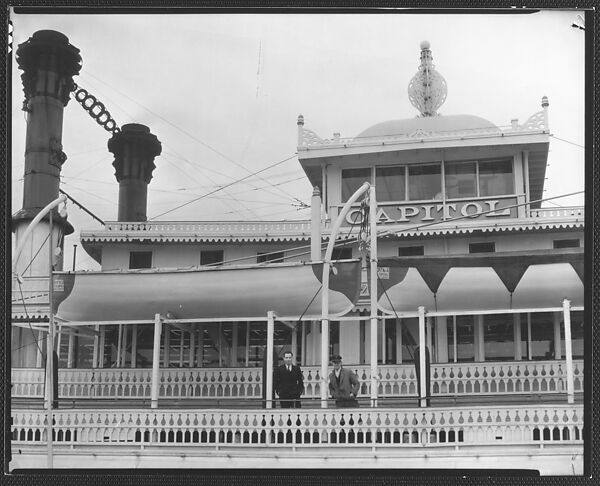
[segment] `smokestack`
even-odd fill
[[[119,184],[118,221],[147,221],[147,187],[152,177],[152,173],[155,168],[154,158],[161,154],[162,146],[156,136],[152,134],[147,126],[139,124],[125,124],[108,142],[108,150],[115,155],[114,165],[116,178]]]
[[[61,33],[50,30],[42,30],[34,33],[32,37],[18,46],[16,53],[16,61],[23,73],[21,77],[23,85],[24,96],[23,109],[27,114],[23,203],[23,208],[13,215],[13,230],[16,234],[17,243],[31,221],[48,203],[58,198],[61,168],[67,157],[63,151],[62,143],[63,113],[75,86],[72,78],[81,70],[81,58],[78,49],[70,44],[68,38]],[[42,250],[37,258],[33,257],[48,234],[48,226],[41,223],[33,234],[30,248],[33,253],[28,256],[36,261],[29,267],[29,275],[47,275],[47,250]],[[56,225],[55,230],[69,234],[73,232],[73,227],[54,209],[53,220]],[[27,251],[21,261],[26,261]]]

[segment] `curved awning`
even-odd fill
[[[400,257],[379,259],[378,307],[386,313],[414,313],[419,306],[424,306],[430,311],[454,313],[465,312],[482,312],[525,309],[559,308],[563,299],[568,298],[574,306],[583,306],[583,280],[584,270],[583,249],[565,249],[522,252],[425,257]]]
[[[96,321],[118,321],[154,319],[155,314],[172,315],[178,319],[210,319],[267,317],[267,311],[274,311],[279,315],[287,318],[312,317],[319,318],[321,314],[321,286],[323,263],[277,263],[245,266],[231,266],[209,267],[184,270],[141,270],[106,272],[56,272],[53,308],[57,317],[69,321],[91,322]],[[334,270],[330,276],[329,307],[331,316],[340,316],[350,311],[358,299],[360,288],[360,261],[355,260],[333,262]]]

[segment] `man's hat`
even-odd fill
[[[339,355],[333,355],[330,360],[330,361],[334,363],[343,361],[342,360],[342,357]]]

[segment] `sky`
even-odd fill
[[[310,213],[299,202],[309,203],[312,190],[296,157],[298,114],[304,115],[305,127],[328,139],[336,132],[349,138],[382,121],[417,117],[418,113],[408,100],[407,87],[419,65],[420,41],[429,40],[436,69],[446,80],[449,95],[438,112],[443,115],[474,114],[503,127],[516,117],[521,124],[541,109],[541,96],[549,98],[550,149],[544,198],[584,190],[584,31],[570,27],[578,14],[574,11],[547,11],[526,15],[463,14],[459,15],[390,13],[377,14],[217,14],[149,15],[11,14],[14,47],[41,29],[59,30],[82,52],[82,70],[73,80],[103,102],[119,126],[132,122],[147,125],[163,144],[148,191],[148,218],[165,221],[266,220],[309,219]],[[61,188],[104,221],[117,220],[118,187],[107,142],[110,137],[73,98],[64,110],[63,149],[68,157],[61,171]],[[21,208],[26,121],[21,108],[23,96],[19,70],[12,56],[12,214]],[[73,245],[78,244],[76,269],[98,269],[79,244],[79,230],[102,229],[101,224],[70,203],[67,216],[77,231],[65,240],[65,269],[71,269]],[[558,199],[544,205],[583,205],[584,195]],[[194,202],[189,202],[271,165],[275,167]]]

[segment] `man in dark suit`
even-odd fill
[[[293,353],[287,350],[284,354],[284,364],[276,368],[274,374],[274,387],[275,391],[280,398],[281,408],[301,408],[300,396],[304,393],[303,377],[300,367],[292,364],[293,358]]]
[[[329,390],[331,395],[336,401],[336,406],[341,408],[352,407],[358,407],[358,402],[356,398],[358,394],[360,386],[359,381],[355,373],[348,369],[342,367],[342,357],[339,355],[334,355],[331,359],[334,369],[329,376]]]

